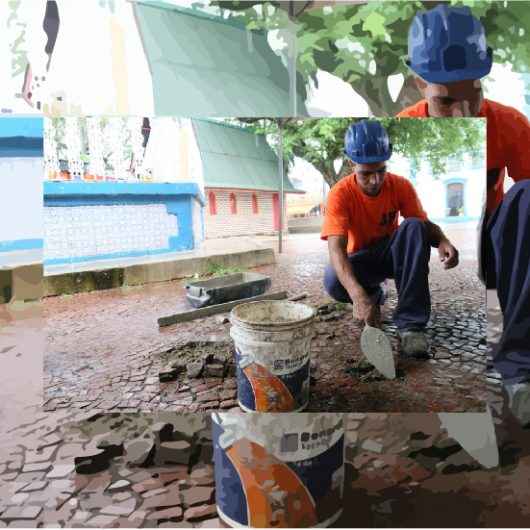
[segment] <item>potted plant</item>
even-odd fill
[[[61,180],[71,180],[71,175],[69,169],[68,161],[63,159],[59,159],[59,163],[60,177]]]

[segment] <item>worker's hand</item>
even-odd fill
[[[380,309],[378,304],[374,303],[364,289],[357,289],[352,297],[353,311],[353,318],[356,320],[361,321],[371,326],[380,327],[381,325]]]
[[[438,251],[441,263],[442,262],[445,269],[449,269],[453,268],[457,266],[459,262],[459,254],[457,249],[447,240],[442,240],[438,247]]]

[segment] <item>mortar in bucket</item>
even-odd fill
[[[286,301],[258,301],[238,305],[232,310],[230,319],[232,325],[230,334],[235,344],[235,357],[237,370],[238,400],[240,407],[247,412],[294,412],[302,410],[306,407],[309,399],[310,355],[310,346],[314,333],[315,310],[307,305]]]
[[[217,511],[222,521],[232,527],[287,527],[294,528],[325,527],[334,523],[342,514],[344,483],[344,415],[335,413],[261,414],[223,413],[214,412],[212,416],[212,436],[213,440]]]

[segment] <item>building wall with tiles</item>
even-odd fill
[[[177,252],[191,251],[197,248],[202,240],[201,212],[203,199],[198,186],[194,183],[171,183],[45,182],[44,187],[44,262],[45,266],[62,265],[121,258],[146,257]]]
[[[204,220],[205,218],[205,234],[207,239],[247,235],[274,234],[273,192],[221,189],[207,188],[205,190],[206,202]],[[231,213],[230,193],[236,194],[237,213]],[[216,213],[212,215],[210,201],[210,193],[215,194]],[[257,199],[258,213],[253,212],[252,196],[255,192]]]

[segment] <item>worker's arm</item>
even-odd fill
[[[438,249],[440,260],[444,265],[444,269],[450,269],[456,267],[459,261],[459,255],[458,250],[454,247],[438,225],[428,220],[424,220],[427,230],[430,245]]]
[[[348,293],[352,301],[354,308],[354,315],[360,320],[362,320],[371,325],[377,325],[375,318],[376,307],[365,290],[355,277],[347,256],[347,236],[330,235],[328,238],[328,247],[331,264],[339,280]]]

